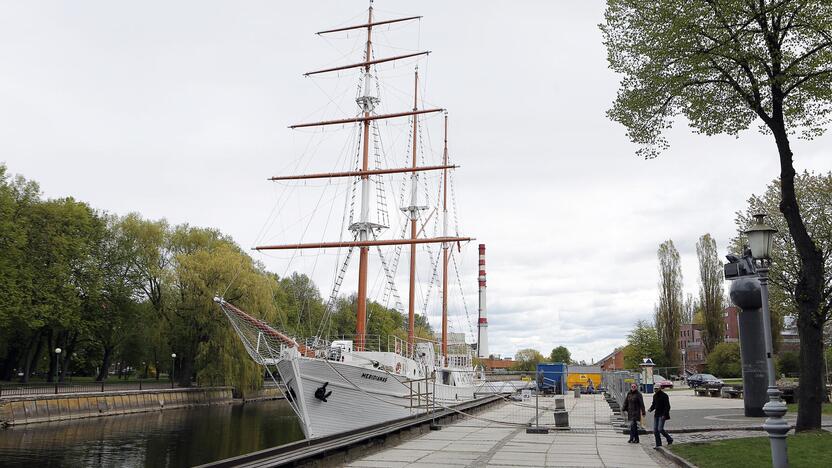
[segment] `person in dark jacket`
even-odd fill
[[[628,419],[630,424],[630,438],[627,443],[639,443],[638,423],[646,413],[642,394],[638,390],[637,384],[633,383],[624,401],[623,410],[627,412]]]
[[[666,420],[670,419],[669,412],[671,408],[668,395],[663,390],[661,387],[657,387],[653,397],[653,401],[649,410],[652,413],[655,409],[654,418],[653,431],[655,437],[656,447],[660,447],[662,445],[661,440],[661,434],[667,439],[667,445],[671,445],[673,443],[673,439],[664,428]]]

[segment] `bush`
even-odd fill
[[[776,366],[778,377],[783,374],[787,375],[787,376],[799,373],[800,360],[798,352],[788,351],[782,351],[777,357],[776,362]]]
[[[709,372],[719,377],[741,377],[741,360],[739,344],[735,342],[723,342],[716,346],[707,357],[707,367]]]

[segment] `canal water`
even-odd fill
[[[293,412],[284,399],[240,404],[217,405],[143,413],[18,426],[0,430],[0,467],[186,467],[268,448],[302,439],[303,433]]]

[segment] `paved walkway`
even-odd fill
[[[533,422],[535,413],[534,400],[526,403],[509,402],[443,427],[441,431],[433,431],[394,447],[373,454],[350,463],[348,467],[417,467],[456,466],[465,467],[516,466],[533,467],[556,466],[597,467],[646,467],[673,466],[657,457],[652,448],[652,437],[642,436],[641,445],[628,444],[626,436],[614,430],[610,424],[611,410],[601,395],[585,395],[577,400],[567,395],[565,402],[568,409],[571,430],[538,434],[525,434],[525,423]],[[553,397],[540,397],[541,425],[554,425],[553,409],[555,404]]]

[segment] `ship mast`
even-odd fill
[[[411,244],[410,249],[410,266],[409,289],[408,320],[408,355],[413,353],[415,338],[415,302],[416,250],[416,244]],[[409,212],[410,222],[411,239],[417,239],[417,218],[418,214],[417,199],[418,177],[416,171],[411,174],[411,195],[410,206],[406,209]],[[417,147],[418,117],[414,113],[413,117],[412,140],[412,168],[417,168]],[[418,65],[414,73],[414,101],[413,110],[415,113],[418,109]]]
[[[443,262],[442,291],[442,330],[441,353],[443,360],[443,364],[447,365],[448,306],[447,282],[448,270],[448,243],[442,243]],[[448,222],[447,217],[447,185],[448,181],[447,172],[447,168],[443,172],[443,237],[447,237]],[[443,165],[447,165],[448,157],[447,135],[448,131],[448,117],[446,112],[444,118],[444,136]]]
[[[447,181],[447,170],[457,168],[447,164],[421,167],[417,166],[417,115],[445,111],[439,108],[417,110],[418,97],[414,92],[414,107],[412,111],[376,115],[374,111],[380,99],[372,93],[371,65],[430,54],[427,51],[373,60],[372,27],[420,19],[420,16],[373,22],[373,9],[371,0],[367,23],[317,32],[318,35],[361,29],[367,29],[367,37],[364,62],[328,68],[307,73],[306,76],[357,68],[363,68],[363,93],[355,100],[360,109],[360,116],[356,117],[291,125],[291,129],[359,123],[363,128],[361,168],[355,171],[281,176],[276,176],[269,179],[275,181],[349,177],[359,177],[361,182],[361,200],[359,220],[349,227],[355,233],[355,240],[348,241],[271,245],[255,246],[254,250],[281,250],[339,248],[359,248],[359,261],[355,351],[364,351],[366,342],[368,260],[370,247],[411,245],[411,273],[408,342],[412,352],[415,316],[415,244],[441,243],[445,252],[445,273],[447,273],[447,247],[455,242],[471,241],[471,238],[453,237],[418,238],[416,227],[417,211],[426,208],[417,206],[417,173],[423,171],[442,170]],[[412,182],[411,206],[404,210],[410,212],[411,238],[382,240],[372,235],[373,230],[384,227],[370,222],[370,175],[410,173]],[[370,131],[374,121],[397,118],[413,116],[413,159],[411,167],[387,169],[369,169]],[[447,320],[443,317],[443,341],[446,340]],[[418,91],[418,69],[416,75],[416,88]]]
[[[363,351],[366,332],[366,309],[368,262],[369,246],[360,246],[356,330],[356,351]],[[377,102],[377,98],[373,99],[370,88],[371,84],[370,62],[372,58],[372,32],[373,8],[371,3],[368,11],[367,36],[364,72],[364,99],[358,103],[364,109],[364,118],[368,119]],[[359,240],[365,242],[369,240],[369,175],[365,174],[361,177],[361,198],[360,225],[358,226]],[[362,171],[369,171],[369,140],[371,120],[365,120],[363,124],[363,140]]]

